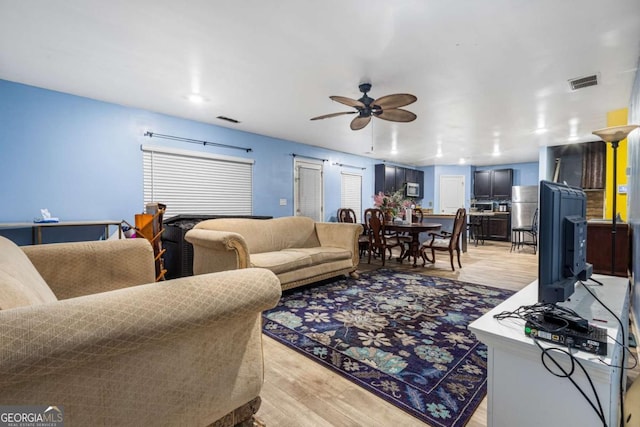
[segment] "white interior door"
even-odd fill
[[[323,164],[305,160],[294,159],[294,207],[296,216],[307,216],[319,222],[323,221]]]
[[[439,201],[440,213],[449,214],[455,214],[458,208],[464,207],[465,193],[465,181],[463,175],[440,175],[440,196]]]

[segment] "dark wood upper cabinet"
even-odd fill
[[[424,194],[424,172],[419,170],[400,167],[401,166],[392,166],[384,164],[377,164],[375,167],[375,181],[374,185],[376,194],[381,191],[386,194],[392,193],[402,188],[406,182],[418,183],[420,186],[420,194],[418,198],[423,198]]]
[[[406,169],[401,167],[395,167],[395,187],[396,191],[402,189],[405,183],[407,182],[406,177]]]
[[[396,180],[395,182],[396,167],[390,166],[386,166],[384,169],[384,185],[381,190],[385,193],[391,193],[396,191]]]
[[[513,169],[501,169],[499,170],[483,170],[474,172],[474,197],[477,199],[510,199],[511,197],[513,178]]]
[[[492,191],[492,198],[497,199],[511,199],[512,193],[513,173],[513,169],[504,169],[500,170],[493,170]]]
[[[481,171],[474,171],[474,197],[477,199],[491,199],[491,177],[492,175],[490,170],[485,170]]]

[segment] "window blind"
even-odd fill
[[[253,160],[190,151],[148,146],[143,145],[144,204],[154,202],[167,204],[165,218],[181,214],[252,215],[252,186]]]
[[[350,208],[354,210],[356,214],[356,221],[361,223],[361,214],[362,176],[360,175],[353,174],[342,172],[341,177],[341,203],[340,207],[345,208]]]

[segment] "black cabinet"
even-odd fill
[[[487,238],[490,240],[497,240],[510,241],[510,215],[497,215],[492,217],[488,217],[488,223]]]
[[[510,199],[511,195],[513,179],[513,169],[501,169],[499,170],[490,170],[474,171],[474,197],[477,199]]]
[[[510,214],[496,213],[492,215],[478,215],[476,216],[470,215],[469,223],[474,224],[473,233],[477,233],[477,238],[484,240],[510,241],[511,235],[511,223]]]
[[[491,177],[492,175],[490,170],[485,170],[483,171],[475,171],[474,176],[474,197],[477,199],[491,199]]]
[[[405,169],[405,182],[416,183],[418,182],[418,172],[420,172],[420,171],[412,169]]]
[[[504,169],[500,170],[493,170],[492,191],[492,198],[497,199],[511,199],[512,193],[513,173],[513,169]]]
[[[375,193],[382,192],[386,194],[392,193],[402,188],[406,182],[418,183],[420,186],[420,194],[418,198],[423,198],[424,192],[424,172],[419,170],[400,167],[401,166],[392,166],[384,164],[377,164],[375,167]]]
[[[401,167],[395,167],[395,189],[397,190],[402,189],[405,183],[409,181],[406,180],[406,169]]]

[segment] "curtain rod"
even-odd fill
[[[310,156],[295,154],[296,153],[291,153],[291,156],[296,157],[302,157],[310,159],[319,160],[324,162],[328,161],[328,159],[324,159]]]
[[[333,165],[336,165],[342,167],[346,167],[351,168],[364,170],[368,168],[365,167],[357,166],[340,163],[334,162]]]
[[[188,138],[180,137],[169,135],[160,134],[147,131],[144,136],[160,138],[179,141],[198,144],[203,144],[203,146],[207,146],[207,145],[234,149],[243,150],[247,152],[251,152],[254,151],[250,148],[247,148],[229,145],[218,143],[201,140],[197,140]]]

